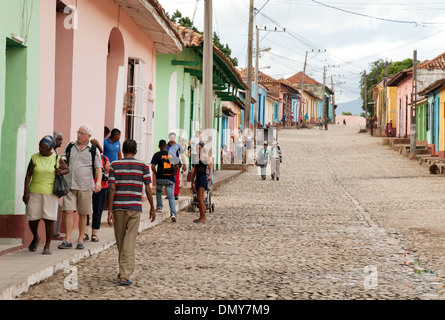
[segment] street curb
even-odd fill
[[[4,290],[0,294],[0,300],[13,300],[18,297],[23,293],[28,291],[30,287],[54,275],[58,271],[67,269],[71,265],[75,264],[84,259],[92,256],[110,248],[116,244],[115,240],[105,242],[100,245],[84,250],[78,252],[74,250],[70,252],[70,257],[60,261],[56,261],[51,265],[24,277],[24,279]],[[165,211],[160,214],[158,213],[155,221],[151,222],[148,217],[141,218],[139,232],[146,230],[159,224],[170,217],[169,211]],[[182,199],[177,201],[177,211],[182,210],[188,206],[190,202],[190,199]]]
[[[106,240],[103,236],[101,244],[93,243],[91,248],[86,248],[80,251],[74,249],[69,251],[69,258],[64,257],[58,260],[55,256],[53,261],[46,265],[42,266],[40,270],[33,272],[27,272],[22,278],[17,280],[15,284],[9,286],[0,293],[0,300],[13,300],[29,290],[31,286],[37,284],[54,275],[58,271],[63,270],[68,274],[70,271],[69,266],[77,263],[83,259],[92,256],[110,248],[115,245],[114,235],[112,240]],[[139,233],[155,226],[170,218],[170,211],[165,208],[162,213],[157,213],[155,221],[150,222],[148,212],[148,204],[145,200],[143,214],[141,218],[139,229]],[[214,191],[227,182],[241,175],[244,171],[239,171],[214,183],[211,190]],[[177,212],[181,211],[189,207],[191,196],[185,195],[177,201]],[[20,249],[26,251],[28,249]]]

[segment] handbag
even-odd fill
[[[53,193],[60,198],[68,194],[69,193],[69,189],[64,177],[61,175],[56,175],[54,185]],[[55,170],[57,167],[58,155],[57,157],[56,155],[56,159]]]

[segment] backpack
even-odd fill
[[[92,170],[93,178],[95,178],[95,170],[94,165],[96,153],[96,147],[92,145],[90,149],[91,154],[92,158]],[[66,158],[66,165],[69,166],[70,153],[72,148],[74,145],[73,141],[72,143],[71,141],[66,148],[65,154]]]
[[[161,160],[159,164],[158,165],[158,171],[163,174],[161,175],[167,176],[171,176],[175,174],[175,168],[170,159],[172,156],[169,154],[161,154]]]

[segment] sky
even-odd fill
[[[323,84],[323,74],[326,69],[326,85],[335,90],[337,104],[360,99],[359,81],[364,71],[370,72],[370,64],[379,59],[391,61],[398,61],[413,57],[413,51],[417,50],[417,58],[421,61],[432,59],[445,51],[445,0],[427,0],[423,2],[410,0],[316,0],[254,0],[254,7],[259,10],[254,19],[254,37],[256,25],[259,29],[259,49],[271,49],[260,53],[259,66],[260,70],[276,79],[287,78],[303,70],[306,51],[307,55],[306,74]],[[213,31],[217,33],[222,44],[228,44],[232,51],[232,57],[238,58],[240,69],[247,67],[247,53],[249,10],[249,0],[213,0]],[[203,30],[205,0],[157,0],[169,15],[178,10],[185,16],[189,16],[199,30]],[[255,66],[255,58],[251,61]]]

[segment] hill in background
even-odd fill
[[[362,99],[359,98],[359,99],[343,103],[339,103],[335,113],[338,115],[341,115],[343,111],[344,112],[351,112],[353,116],[354,115],[359,116],[365,111],[362,108],[363,103]]]

